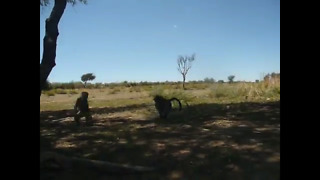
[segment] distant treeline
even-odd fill
[[[173,81],[157,82],[150,82],[144,81],[138,82],[134,82],[122,81],[124,82],[114,83],[98,83],[100,82],[94,83],[88,83],[86,84],[86,88],[91,89],[120,86],[129,87],[141,86],[160,85],[177,85],[182,83],[181,81],[171,82]],[[79,89],[84,88],[84,83],[80,81],[76,82],[72,81],[67,83],[51,82],[47,81],[46,85],[45,90],[56,89]],[[211,78],[206,78],[203,80],[193,81],[189,81],[185,83],[188,84],[192,84],[211,83],[228,83],[223,80],[220,80],[216,81],[215,79]],[[266,75],[262,78],[266,81],[271,79],[276,78],[280,79],[280,73],[270,73]],[[232,82],[234,83],[257,83],[261,81],[257,80],[255,82],[237,81]]]

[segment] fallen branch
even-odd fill
[[[154,170],[154,168],[139,166],[132,166],[113,163],[105,161],[93,160],[82,158],[73,157],[69,157],[53,152],[45,152],[40,155],[40,168],[48,170],[48,169],[57,170],[72,170],[77,168],[81,168],[90,169],[95,171],[99,171],[107,173],[117,173],[121,174],[128,173],[142,173],[149,172]]]

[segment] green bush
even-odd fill
[[[55,93],[58,94],[67,94],[68,92],[66,90],[62,89],[55,89]]]
[[[56,93],[52,90],[48,91],[45,91],[44,95],[45,94],[48,96],[55,96]]]
[[[70,90],[69,93],[70,94],[78,94],[78,91],[74,90]]]
[[[111,94],[115,94],[121,92],[121,88],[119,87],[114,87],[113,89],[112,87],[109,93]]]

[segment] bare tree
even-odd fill
[[[188,72],[191,68],[192,67],[192,63],[195,59],[195,54],[190,55],[192,56],[179,56],[177,60],[178,67],[178,71],[182,74],[183,80],[183,89],[185,89],[185,84],[186,76]]]

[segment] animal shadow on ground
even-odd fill
[[[103,160],[115,163],[153,167],[157,170],[150,173],[132,175],[119,174],[113,175],[94,171],[90,169],[81,170],[75,169],[71,172],[56,173],[55,179],[188,179],[251,180],[280,180],[280,102],[257,103],[211,104],[203,104],[192,106],[180,112],[174,113],[166,120],[155,119],[145,120],[135,120],[123,118],[106,118],[96,119],[93,126],[76,126],[70,116],[71,110],[40,112],[40,151],[55,151],[69,156],[84,157],[90,159]],[[92,108],[92,114],[103,114],[144,108],[143,104],[117,108]],[[40,173],[44,178],[44,172]]]

